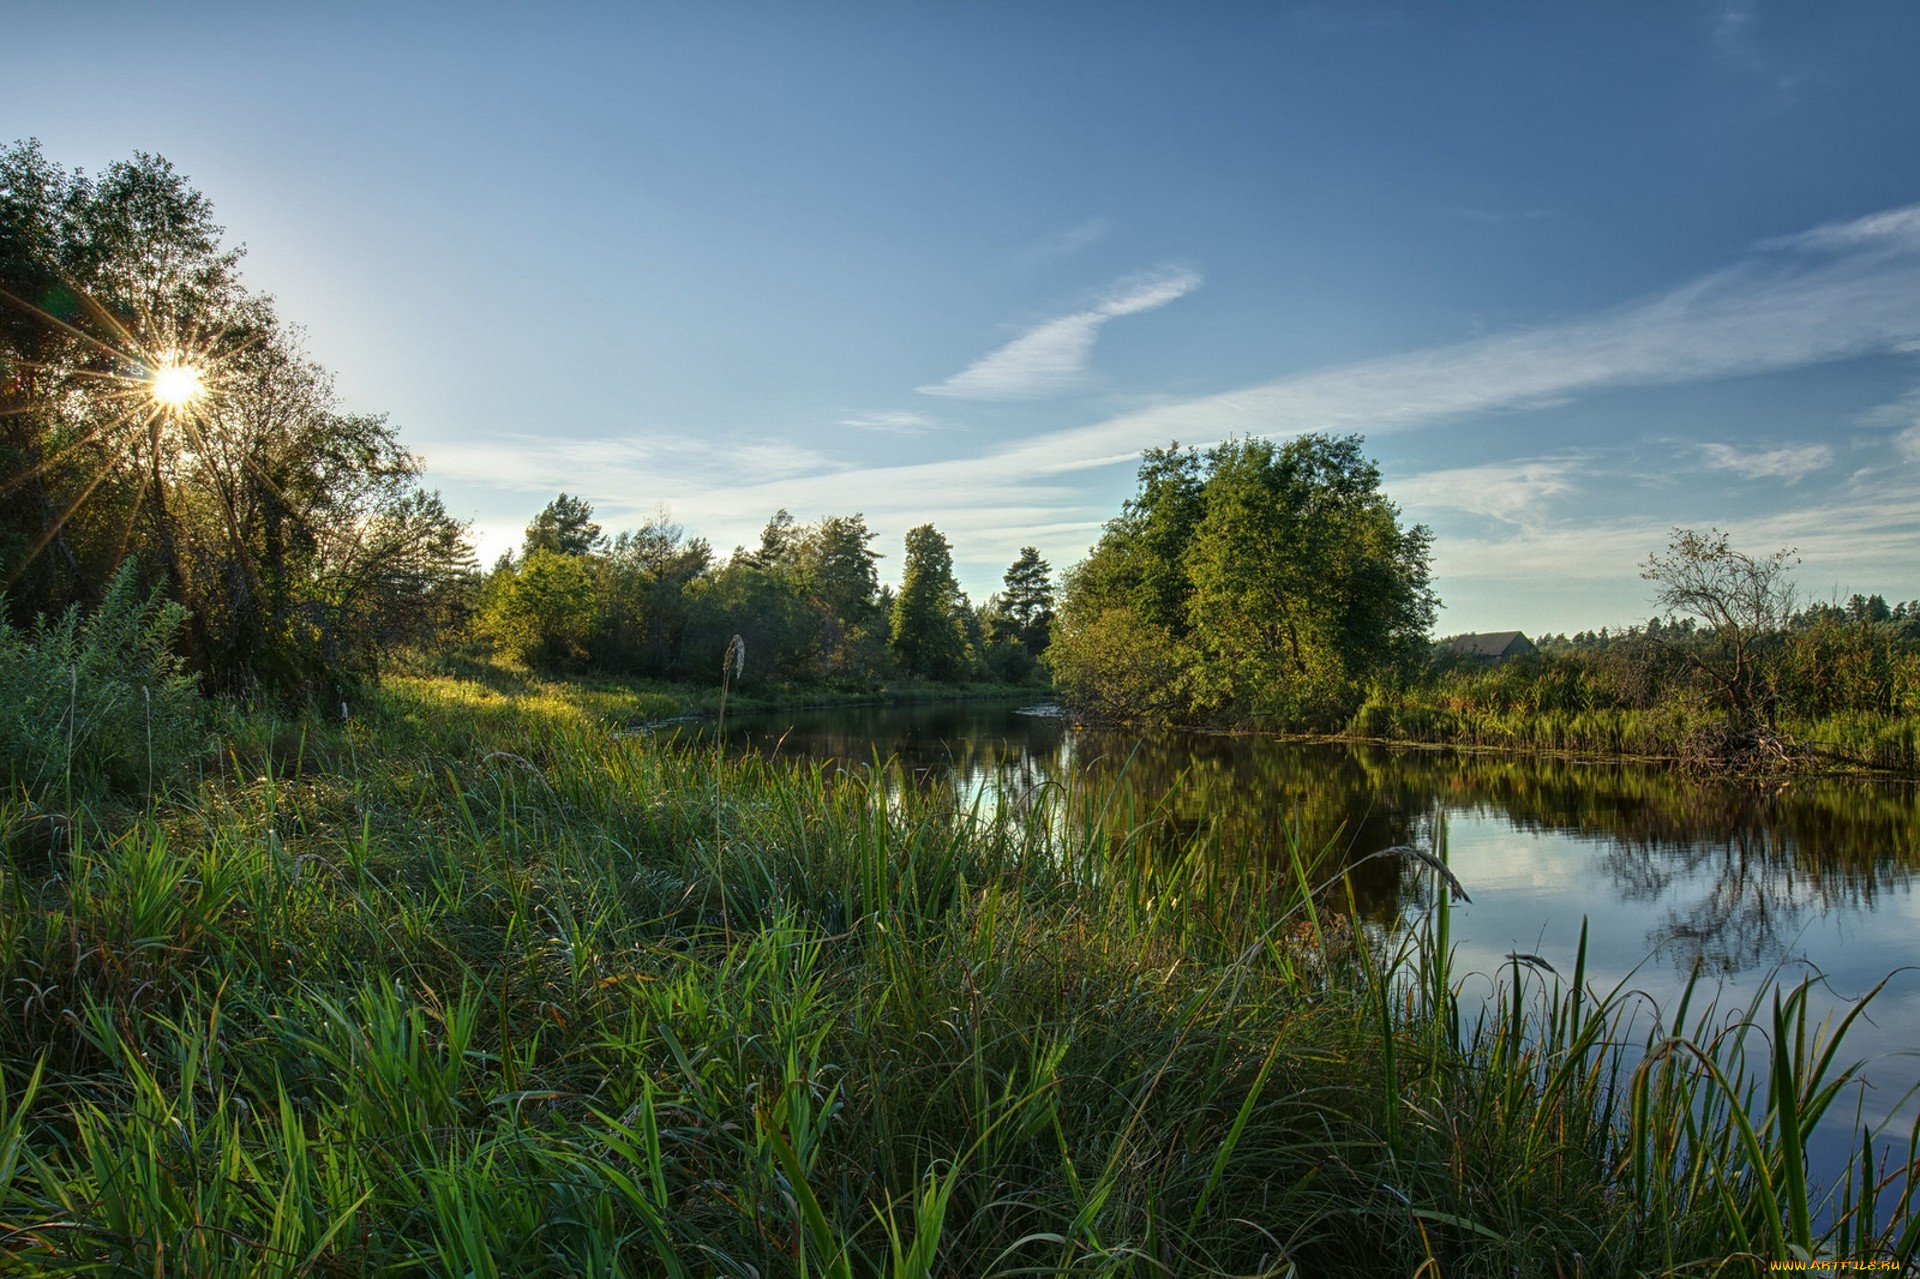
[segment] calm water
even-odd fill
[[[1821,1008],[1841,1009],[1893,974],[1847,1042],[1849,1058],[1871,1058],[1864,1117],[1873,1123],[1895,1112],[1902,1139],[1917,1107],[1900,1097],[1920,1076],[1920,972],[1896,970],[1920,964],[1920,795],[1913,785],[1854,780],[1796,783],[1773,793],[1693,782],[1666,768],[1174,733],[1131,734],[1073,727],[1061,717],[1004,707],[948,706],[788,713],[744,720],[728,731],[740,748],[858,768],[886,755],[982,804],[1015,803],[1045,784],[1074,781],[1142,814],[1158,807],[1182,829],[1212,828],[1225,854],[1285,865],[1288,835],[1328,858],[1322,874],[1391,844],[1430,844],[1443,821],[1450,863],[1472,899],[1453,911],[1458,973],[1496,974],[1513,951],[1538,955],[1570,975],[1583,917],[1590,924],[1588,977],[1601,990],[1623,980],[1668,1009],[1697,965],[1725,1009],[1745,1005],[1776,973],[1792,982],[1814,970],[1826,976]],[[1361,909],[1378,928],[1404,927],[1424,916],[1431,878],[1400,859],[1374,859],[1354,871]],[[1841,1160],[1859,1141],[1852,1102],[1834,1107],[1817,1158]]]

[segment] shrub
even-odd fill
[[[84,618],[72,607],[53,622],[43,617],[30,633],[15,629],[0,616],[0,763],[11,782],[37,800],[59,785],[69,800],[112,792],[152,791],[173,776],[201,748],[204,703],[173,646],[187,615],[185,609],[157,594],[142,599],[131,559],[117,572],[99,606]]]

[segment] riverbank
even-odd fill
[[[1640,1074],[1617,1051],[1665,1042],[1633,1000],[1513,964],[1493,1018],[1463,1025],[1452,986],[1445,874],[1418,853],[1405,854],[1438,903],[1431,927],[1395,954],[1353,941],[1309,849],[1281,877],[1101,819],[1105,796],[1050,792],[1024,809],[958,815],[942,795],[606,733],[627,690],[396,677],[340,723],[230,722],[220,765],[153,804],[101,810],[50,845],[18,799],[0,809],[6,852],[0,956],[11,1008],[0,1035],[0,1274],[174,1270],[198,1275],[367,1273],[594,1274],[1303,1273],[1622,1274],[1820,1256],[1907,1261],[1916,1249],[1910,1145],[1876,1143],[1844,1192],[1806,1185],[1803,1144],[1846,1060],[1805,1034],[1803,999],[1751,1011],[1780,1053],[1697,1008]],[[1778,1100],[1746,1126],[1727,1098],[1765,1079]]]
[[[1880,775],[1903,778],[1920,777],[1920,721],[1906,716],[1854,713],[1785,722],[1773,730],[1738,732],[1721,716],[1673,708],[1656,711],[1612,708],[1578,712],[1471,709],[1413,696],[1369,699],[1339,731],[1292,730],[1266,725],[1163,725],[1187,732],[1261,735],[1283,740],[1358,743],[1406,748],[1674,765],[1700,776],[1778,784],[1797,778],[1824,775]],[[1123,729],[1127,723],[1068,711],[1073,723]]]
[[[1339,737],[1404,744],[1671,762],[1708,775],[1772,779],[1823,771],[1866,771],[1908,777],[1920,775],[1920,720],[1908,716],[1859,711],[1816,717],[1787,717],[1771,729],[1737,729],[1724,714],[1673,704],[1652,709],[1600,708],[1574,711],[1464,703],[1422,689],[1399,695],[1375,695],[1360,707]]]
[[[611,676],[548,677],[490,662],[442,661],[394,677],[400,682],[447,679],[509,702],[573,711],[621,729],[642,729],[658,724],[717,718],[723,702],[719,682],[697,685]],[[782,710],[812,710],[845,707],[910,705],[949,702],[1004,702],[1048,700],[1053,692],[1045,685],[986,682],[952,683],[898,678],[892,681],[845,685],[752,683],[727,689],[724,702],[728,715],[749,715]]]

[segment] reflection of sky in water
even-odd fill
[[[1161,809],[1181,835],[1206,834],[1228,853],[1283,864],[1286,831],[1297,831],[1303,847],[1353,859],[1390,844],[1427,840],[1434,812],[1446,815],[1450,863],[1473,899],[1455,907],[1456,974],[1467,975],[1466,1001],[1490,989],[1488,975],[1509,972],[1508,952],[1536,954],[1570,977],[1583,918],[1589,921],[1589,986],[1603,992],[1621,981],[1671,1011],[1697,959],[1704,971],[1693,1014],[1716,993],[1723,1023],[1753,1000],[1775,971],[1789,984],[1816,968],[1827,980],[1813,1001],[1815,1016],[1835,1016],[1901,965],[1920,964],[1920,906],[1912,890],[1920,859],[1920,808],[1911,787],[1803,784],[1775,796],[1688,784],[1665,769],[1171,734],[1135,735],[1072,729],[1057,718],[1022,716],[1005,707],[947,706],[785,715],[740,725],[740,745],[786,756],[858,764],[893,755],[913,773],[953,785],[961,809],[1019,808],[1037,789],[1068,787],[1119,814]],[[1843,1061],[1871,1061],[1863,1118],[1872,1125],[1889,1116],[1920,1072],[1920,972],[1898,972],[1847,1038]],[[1429,878],[1377,859],[1354,873],[1370,916],[1388,922],[1399,900],[1404,924],[1427,903]],[[1839,1168],[1859,1141],[1852,1095],[1831,1107],[1815,1148],[1816,1167]],[[1897,1110],[1901,1138],[1920,1106],[1909,1100]],[[1641,1016],[1632,1037],[1643,1040],[1648,1022]]]
[[[1725,880],[1706,864],[1667,875],[1653,895],[1624,899],[1611,860],[1621,843],[1611,837],[1518,829],[1502,815],[1482,809],[1448,814],[1449,862],[1474,899],[1454,907],[1452,927],[1458,972],[1484,975],[1503,970],[1509,952],[1537,953],[1563,974],[1572,974],[1583,916],[1589,927],[1587,967],[1590,988],[1606,991],[1621,983],[1650,995],[1664,1014],[1675,1008],[1691,967],[1684,929],[1675,929],[1721,892]],[[1766,909],[1780,917],[1779,950],[1750,965],[1703,975],[1691,1017],[1717,989],[1722,1020],[1751,1003],[1774,971],[1790,986],[1817,969],[1827,979],[1812,1000],[1814,1022],[1829,1014],[1835,1020],[1898,966],[1920,963],[1920,910],[1910,872],[1881,887],[1872,900],[1824,911],[1805,885],[1776,870],[1767,884],[1748,884],[1750,895],[1771,897]],[[1920,971],[1898,972],[1846,1037],[1841,1063],[1868,1060],[1871,1089],[1836,1101],[1823,1123],[1815,1158],[1836,1167],[1857,1149],[1856,1100],[1865,1123],[1875,1126],[1899,1108],[1886,1137],[1903,1138],[1920,1108],[1901,1097],[1920,1077],[1920,1008]],[[1477,980],[1464,994],[1484,993],[1488,984]],[[1770,1017],[1770,1001],[1759,1014]]]

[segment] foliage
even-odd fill
[[[1004,590],[999,599],[1000,610],[1011,624],[1015,636],[1029,657],[1038,658],[1048,646],[1053,618],[1054,592],[1051,577],[1051,566],[1042,558],[1036,546],[1025,546],[1003,577]]]
[[[1716,684],[1732,713],[1740,722],[1773,722],[1776,709],[1768,662],[1760,650],[1785,627],[1794,610],[1794,596],[1788,572],[1798,562],[1790,548],[1759,559],[1732,548],[1727,533],[1676,528],[1665,552],[1651,555],[1642,567],[1642,577],[1659,584],[1654,603],[1668,617],[1700,618],[1712,640],[1709,645],[1690,645],[1674,649]]]
[[[906,536],[904,572],[900,591],[894,602],[891,623],[890,648],[903,673],[938,680],[953,679],[967,670],[969,654],[964,618],[965,603],[952,572],[951,549],[945,537],[930,523],[911,529]]]
[[[131,561],[114,576],[99,607],[83,617],[76,606],[24,633],[0,618],[0,757],[10,781],[38,800],[59,792],[66,803],[110,792],[150,793],[171,783],[205,742],[205,709],[173,646],[185,612],[156,593],[142,600]]]
[[[461,525],[416,484],[419,465],[383,418],[340,412],[328,375],[301,352],[298,335],[239,283],[237,250],[223,250],[208,201],[163,159],[139,153],[91,178],[48,162],[35,142],[0,150],[0,373],[0,473],[7,475],[0,509],[0,547],[15,624],[99,601],[116,566],[131,551],[146,583],[163,585],[188,611],[181,648],[205,688],[278,699],[333,701],[343,679],[376,672],[383,651],[397,643],[422,640],[461,616],[472,563]],[[181,356],[204,368],[208,394],[189,405],[162,407],[149,396],[151,370]]]
[[[520,564],[502,566],[487,583],[479,622],[482,632],[512,659],[542,670],[564,669],[582,664],[594,623],[595,595],[593,573],[582,556],[564,554],[544,547],[531,552]]]
[[[692,584],[711,571],[712,551],[705,539],[686,539],[684,529],[661,515],[616,535],[605,553],[589,560],[594,573],[594,635],[588,649],[594,666],[600,671],[665,676],[675,671],[691,612]]]
[[[1378,469],[1361,455],[1359,438],[1310,435],[1278,445],[1263,440],[1229,441],[1201,455],[1172,448],[1146,454],[1137,493],[1085,561],[1070,573],[1048,661],[1069,698],[1120,716],[1257,722],[1287,728],[1338,726],[1355,709],[1373,680],[1396,678],[1419,661],[1436,604],[1429,586],[1429,533],[1421,526],[1401,529],[1397,510],[1380,491]],[[1124,655],[1111,651],[1117,641],[1138,650]]]
[[[540,512],[526,528],[522,551],[523,555],[530,556],[537,551],[546,550],[561,555],[584,556],[603,548],[606,541],[599,525],[591,520],[593,509],[591,503],[562,492]]]
[[[1759,558],[1738,551],[1720,531],[1676,530],[1667,550],[1642,565],[1666,614],[1638,626],[1538,637],[1536,654],[1491,665],[1436,649],[1420,680],[1375,688],[1347,727],[1360,736],[1537,750],[1658,756],[1691,761],[1718,771],[1771,772],[1832,762],[1909,773],[1920,769],[1920,603],[1855,594],[1843,604],[1813,603],[1796,611],[1790,550]]]

